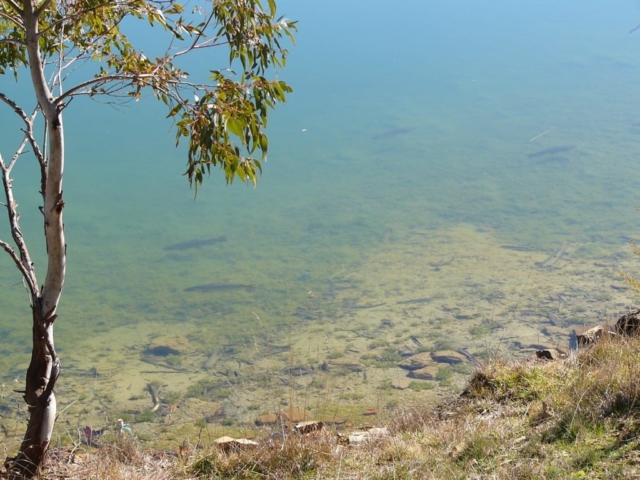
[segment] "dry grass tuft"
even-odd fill
[[[222,478],[233,478],[238,479],[259,478],[282,479],[301,478],[308,474],[322,470],[324,464],[331,461],[337,444],[335,437],[327,432],[304,436],[296,434],[271,437],[263,440],[257,447],[226,453],[218,449],[213,448],[207,452],[200,453],[185,466],[185,473],[194,477],[211,479]]]
[[[41,476],[42,480],[56,479],[77,480],[91,479],[96,480],[167,480],[186,477],[176,477],[178,463],[175,455],[162,453],[152,453],[143,451],[137,440],[129,436],[119,436],[106,437],[100,448],[96,449],[91,449],[63,447],[51,449],[48,454],[48,459],[45,472]]]

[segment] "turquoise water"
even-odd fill
[[[258,331],[281,344],[298,331],[315,331],[322,345],[325,325],[348,322],[347,302],[391,302],[409,291],[400,274],[423,261],[426,267],[439,262],[438,249],[406,252],[407,244],[418,235],[429,235],[429,245],[453,245],[452,258],[463,258],[470,247],[450,232],[459,226],[490,237],[495,245],[527,246],[544,258],[568,242],[573,246],[575,267],[617,254],[630,256],[629,239],[638,238],[639,114],[640,32],[628,33],[640,20],[640,9],[636,2],[472,2],[353,2],[331,1],[279,2],[282,13],[299,21],[300,30],[286,69],[279,73],[296,91],[270,118],[270,157],[256,189],[237,184],[228,187],[215,171],[195,198],[184,177],[184,149],[174,147],[174,134],[162,108],[149,99],[119,108],[82,101],[73,102],[65,114],[68,145],[65,186],[68,275],[55,337],[69,378],[99,361],[121,365],[120,342],[137,352],[155,335],[185,333],[195,352],[205,356],[227,344],[252,345]],[[1,339],[0,378],[9,383],[27,367],[29,347],[29,308],[16,271],[6,256],[0,257]],[[36,182],[26,164],[15,172],[24,228],[37,264],[44,266]],[[204,294],[183,291],[190,286],[209,283],[254,285],[254,289]],[[450,304],[465,304],[465,298],[457,297],[458,273],[438,269]],[[225,235],[228,241],[179,252],[163,250],[170,244]],[[390,264],[373,278],[366,272],[384,254]],[[360,272],[343,296],[335,286],[354,272]],[[513,288],[520,293],[527,285],[527,272],[518,272]],[[572,146],[561,153],[529,157],[532,153],[559,146]],[[6,158],[12,146],[7,135],[0,140],[0,149]],[[498,271],[503,259],[494,255],[485,269]],[[628,291],[617,309],[632,305],[635,297]],[[125,340],[113,332],[131,326]],[[69,388],[63,397],[70,402],[75,392]],[[536,289],[550,288],[542,278]],[[136,326],[146,335],[135,339]]]

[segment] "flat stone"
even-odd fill
[[[435,379],[439,369],[437,366],[428,366],[421,369],[411,371],[408,375],[411,379],[412,378],[423,380],[433,380]]]
[[[555,349],[543,349],[545,350],[540,350],[536,351],[536,357],[539,359],[552,360],[556,360],[560,359],[564,357],[560,352]]]
[[[258,416],[254,421],[255,425],[258,426],[269,426],[277,424],[279,420],[279,416],[276,414],[265,414]]]
[[[385,427],[375,427],[365,431],[358,431],[350,433],[348,439],[348,443],[351,445],[360,445],[366,442],[389,436],[389,430]]]
[[[332,417],[334,418],[324,420],[323,423],[326,425],[342,425],[346,423],[347,423],[347,419],[342,417]]]
[[[451,350],[443,350],[441,351],[433,352],[430,357],[436,362],[440,363],[455,364],[462,363],[466,361],[466,357],[458,352]]]
[[[242,438],[241,439],[237,439],[227,436],[223,436],[213,441],[219,449],[225,452],[245,450],[251,448],[258,446],[258,443],[254,441]]]
[[[404,344],[398,348],[397,352],[400,356],[405,357],[409,357],[418,353],[418,345],[406,343]]]
[[[360,372],[364,371],[366,367],[362,364],[358,362],[346,360],[333,359],[325,361],[321,366],[322,371],[328,371],[340,369],[344,369],[348,370],[352,372]]]
[[[399,378],[401,379],[396,379],[392,380],[391,384],[392,388],[400,390],[404,390],[408,388],[411,383],[411,381],[405,378]]]
[[[294,431],[303,435],[308,434],[312,432],[322,430],[325,424],[321,421],[306,421],[297,423],[294,427]]]
[[[590,345],[596,342],[605,332],[605,328],[601,325],[595,327],[586,329],[577,329],[575,330],[577,341],[578,346],[585,346]]]
[[[431,354],[428,352],[422,352],[415,355],[413,355],[400,362],[398,365],[401,368],[408,370],[415,370],[423,368],[434,364]]]

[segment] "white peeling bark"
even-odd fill
[[[22,5],[28,60],[31,78],[40,108],[43,114],[47,131],[48,149],[46,156],[46,166],[43,170],[43,204],[44,227],[48,261],[45,281],[41,291],[32,291],[33,329],[33,345],[31,361],[27,372],[24,398],[28,406],[30,417],[25,436],[18,455],[13,461],[11,472],[15,478],[30,478],[37,474],[44,461],[44,457],[50,443],[56,415],[56,399],[53,389],[60,371],[59,362],[54,348],[53,325],[65,278],[66,248],[64,236],[62,186],[64,166],[64,134],[61,109],[56,103],[47,83],[39,45],[38,26],[38,15],[31,0],[23,0]],[[34,266],[30,265],[31,273],[35,279]]]

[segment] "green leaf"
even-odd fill
[[[178,104],[174,106],[167,116],[166,118],[172,117],[175,116],[182,107],[182,105],[178,103]]]
[[[261,133],[260,140],[260,149],[262,150],[263,158],[265,158],[267,153],[268,147],[268,139],[266,135],[262,134]]]
[[[243,129],[244,125],[243,122],[238,119],[232,118],[227,121],[227,127],[230,132],[235,135],[242,138]]]

